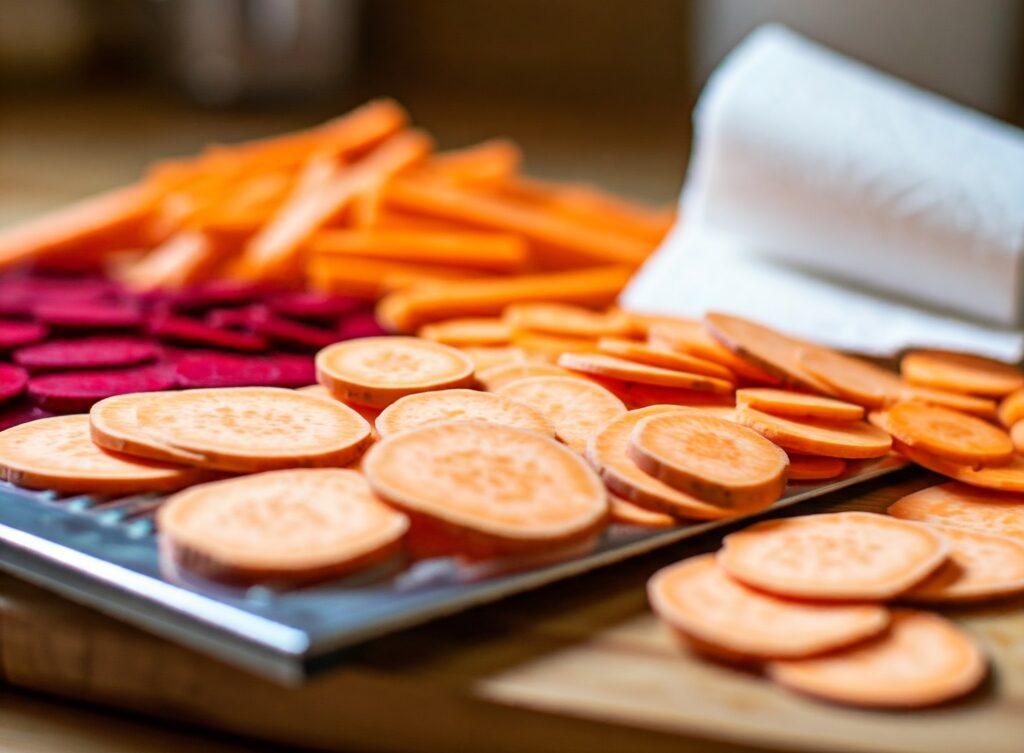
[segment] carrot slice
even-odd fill
[[[732,383],[718,378],[642,364],[616,357],[599,354],[564,353],[558,360],[557,364],[571,370],[608,378],[651,385],[725,394],[731,393],[735,387]]]
[[[817,419],[804,419],[799,421],[740,406],[736,410],[737,421],[759,433],[784,449],[802,454],[817,455],[848,459],[864,459],[885,456],[890,450],[893,443],[888,433],[864,421],[842,422],[830,422]]]
[[[539,376],[572,376],[571,372],[556,366],[544,363],[508,363],[490,367],[482,371],[477,372],[477,379],[483,388],[492,392],[497,390],[506,384],[522,379]]]
[[[940,531],[951,547],[949,559],[934,573],[901,597],[908,600],[930,603],[957,603],[982,601],[1024,593],[1024,544],[1009,538],[963,529],[940,527]]]
[[[137,408],[150,400],[171,393],[165,392],[145,392],[118,395],[103,399],[91,407],[89,417],[91,438],[100,448],[137,457],[185,465],[201,465],[205,459],[203,455],[178,448],[159,440],[145,431],[138,423]]]
[[[838,400],[814,395],[770,388],[744,388],[736,391],[736,404],[774,415],[799,418],[816,418],[837,421],[853,421],[863,418],[864,410],[861,406]]]
[[[847,470],[847,464],[843,459],[820,456],[789,454],[788,480],[794,481],[828,480],[842,475]]]
[[[1010,428],[1024,418],[1024,388],[1012,393],[1004,398],[998,405],[998,419],[1005,427]]]
[[[617,310],[600,312],[566,304],[550,303],[521,303],[511,305],[504,310],[503,318],[514,330],[526,330],[555,335],[562,335],[570,337],[595,339],[604,336],[630,334],[633,330],[632,320],[624,313]]]
[[[641,470],[677,489],[722,507],[750,509],[766,507],[780,498],[785,488],[788,457],[781,449],[755,432],[733,422],[695,411],[646,417],[635,426],[629,440],[627,454]]]
[[[619,497],[612,495],[610,499],[610,514],[613,521],[623,524],[655,528],[665,528],[677,526],[681,522],[676,518],[667,514],[642,507]]]
[[[772,662],[768,666],[768,675],[776,682],[795,691],[839,703],[870,707],[895,708],[914,708],[940,704],[970,692],[980,684],[987,672],[986,659],[974,642],[950,621],[933,614],[908,610],[893,611],[890,630],[879,637],[824,656],[798,660]]]
[[[714,553],[687,559],[658,571],[648,582],[647,591],[652,608],[662,620],[685,637],[693,639],[699,649],[712,648],[716,654],[732,659],[787,659],[808,657],[843,647],[882,633],[890,625],[889,611],[880,605],[840,605],[808,603],[783,599],[749,588],[731,577],[718,565]]]
[[[202,467],[245,472],[311,466],[343,465],[359,456],[370,441],[371,427],[357,412],[339,402],[333,402],[287,389],[262,387],[199,389],[163,394],[136,407],[137,422],[142,429],[162,442],[203,456]]]
[[[636,425],[647,417],[679,413],[683,409],[662,405],[654,405],[631,411],[605,424],[588,442],[586,455],[612,493],[642,507],[667,513],[676,517],[703,520],[713,520],[727,517],[735,512],[699,499],[676,489],[639,469],[627,454],[630,436]]]
[[[659,317],[659,321],[650,321],[646,327],[648,343],[654,347],[667,349],[686,354],[719,364],[752,383],[765,384],[779,384],[780,380],[756,367],[738,356],[709,335],[701,321]]]
[[[364,461],[364,471],[373,490],[388,502],[412,514],[414,528],[421,517],[462,542],[461,552],[472,558],[541,549],[590,538],[604,526],[608,513],[607,493],[599,478],[581,457],[553,439],[521,429],[476,421],[450,421],[426,425],[386,437],[371,448]]]
[[[1015,447],[1006,432],[979,418],[937,406],[911,402],[895,404],[886,410],[884,419],[885,429],[902,443],[959,463],[981,466],[1005,464],[1012,459]]]
[[[727,368],[717,363],[664,348],[659,348],[629,340],[610,338],[601,338],[596,345],[600,353],[652,366],[715,377],[729,381],[735,381],[735,374]]]
[[[617,396],[630,410],[655,405],[671,405],[691,407],[717,407],[733,409],[734,401],[731,395],[644,384],[600,377],[589,374],[588,378],[596,381]]]
[[[950,547],[938,532],[928,526],[897,520],[888,516],[863,512],[841,512],[765,521],[724,537],[723,549],[718,553],[718,562],[730,575],[753,587],[786,597],[826,600],[864,600],[887,599],[903,592],[937,569],[946,559]]]
[[[825,348],[814,346],[801,349],[798,354],[798,362],[804,370],[829,386],[835,394],[847,400],[869,407],[879,407],[899,399],[904,388],[896,374],[861,359],[847,356]]]
[[[504,345],[510,342],[512,334],[511,328],[506,322],[496,318],[463,318],[425,325],[418,330],[418,336],[448,345],[456,346],[475,345]]]
[[[138,459],[110,452],[99,447],[90,439],[88,415],[77,414],[34,420],[0,432],[0,478],[16,485],[34,489],[49,489],[63,493],[124,494],[175,490],[206,479],[205,474],[195,469]]]
[[[474,420],[516,427],[550,436],[554,436],[554,428],[544,415],[530,406],[497,394],[467,389],[451,389],[412,394],[401,398],[383,410],[377,419],[375,425],[380,435],[385,436],[426,424],[449,420]]]
[[[596,383],[576,377],[541,376],[512,381],[499,388],[496,393],[534,408],[549,419],[554,427],[556,436],[577,452],[584,452],[591,436],[603,425],[626,412],[625,406],[611,393]]]
[[[997,405],[994,400],[961,393],[956,393],[904,384],[898,394],[896,401],[915,401],[949,408],[983,418],[992,418],[996,416]]]
[[[998,535],[1024,541],[1024,496],[972,487],[962,483],[951,482],[927,488],[903,497],[888,508],[887,513],[898,518]]]
[[[904,356],[900,364],[902,376],[913,384],[950,391],[993,397],[1002,397],[1024,386],[1024,376],[1014,366],[988,359],[964,354],[929,351],[916,351]]]
[[[325,468],[280,470],[199,485],[170,497],[157,511],[157,523],[162,542],[174,560],[205,577],[234,582],[285,581],[289,582],[319,580],[370,566],[396,553],[409,526],[408,518],[378,500],[357,471]]]
[[[892,448],[911,461],[927,469],[972,486],[999,491],[1024,493],[1024,456],[1016,453],[1006,465],[978,467],[953,461],[935,454],[903,443],[894,438]]]
[[[385,408],[402,396],[430,390],[471,386],[474,372],[473,362],[463,353],[456,349],[430,340],[408,337],[366,337],[333,344],[322,350],[316,355],[316,366],[319,382],[325,385],[336,398],[378,408]]]
[[[748,320],[718,312],[710,312],[704,316],[704,325],[710,335],[739,358],[754,365],[758,369],[787,384],[827,395],[833,394],[833,390],[824,382],[808,371],[801,362],[800,355],[804,350],[815,347],[810,344]]]

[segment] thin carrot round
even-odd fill
[[[381,437],[434,422],[452,420],[475,420],[516,427],[550,436],[554,436],[554,429],[550,421],[539,411],[525,404],[497,394],[465,389],[453,389],[414,394],[401,398],[380,413],[374,425]]]
[[[736,391],[736,404],[774,415],[797,418],[814,418],[837,421],[853,421],[863,418],[864,410],[861,406],[843,401],[809,394],[771,388],[744,388]]]
[[[902,443],[956,462],[973,465],[1000,465],[1010,461],[1014,452],[1013,442],[1005,431],[979,418],[944,408],[921,403],[907,402],[891,406],[885,413],[885,429]]]
[[[636,425],[630,437],[627,454],[641,470],[682,491],[722,507],[749,509],[762,508],[778,500],[785,489],[788,458],[784,451],[752,430],[721,418],[688,411],[645,418]]]
[[[644,384],[724,394],[732,393],[734,387],[733,383],[714,377],[647,365],[612,356],[598,354],[564,353],[557,361],[558,365],[571,370],[608,378]]]
[[[340,469],[290,469],[246,476],[196,486],[171,497],[157,511],[157,527],[174,560],[205,577],[234,582],[285,581],[308,581],[335,576],[371,565],[396,553],[409,524],[407,517],[385,505],[373,494],[363,477],[355,471]]]
[[[137,457],[184,465],[202,465],[205,459],[203,455],[178,448],[164,442],[142,429],[137,420],[137,407],[171,392],[145,392],[124,394],[103,399],[92,407],[89,414],[90,436],[99,447],[114,452],[118,452]]]
[[[1024,376],[1013,366],[989,359],[963,354],[928,351],[918,351],[904,355],[900,365],[903,377],[913,384],[943,390],[992,397],[1002,397],[1024,386]]]
[[[715,362],[678,352],[665,348],[660,348],[630,340],[614,338],[603,338],[597,341],[597,352],[651,366],[715,377],[729,381],[735,381],[735,374],[727,368]]]
[[[660,570],[648,581],[647,592],[653,609],[668,625],[694,641],[697,647],[713,651],[730,659],[751,659],[756,660],[808,657],[846,646],[879,634],[889,626],[889,612],[880,605],[833,605],[785,600],[750,588],[729,576],[716,562],[714,553],[688,559]]]
[[[207,475],[196,469],[162,463],[110,452],[97,446],[90,437],[89,415],[76,414],[40,419],[19,425],[0,432],[0,478],[18,486],[34,489],[48,489],[64,493],[124,494],[148,492],[172,491],[205,479]]]
[[[884,600],[902,593],[938,568],[948,556],[949,546],[933,528],[882,515],[860,512],[840,512],[760,522],[726,537],[717,561],[730,575],[753,587],[785,597],[825,600]]]
[[[136,416],[142,430],[164,443],[203,456],[203,467],[246,472],[301,467],[344,465],[360,455],[370,441],[371,426],[358,413],[342,403],[279,388],[246,387],[240,388],[198,389],[165,394],[138,406]]]
[[[642,507],[622,498],[612,495],[610,499],[610,514],[613,521],[619,523],[654,528],[667,528],[679,525],[680,521],[671,515]]]
[[[888,453],[891,447],[891,438],[886,432],[863,421],[837,423],[813,419],[795,420],[769,414],[743,407],[737,407],[736,414],[738,422],[756,431],[784,449],[802,454],[827,456],[848,459],[862,459],[880,457]]]
[[[477,380],[484,389],[492,392],[511,382],[521,379],[538,376],[572,376],[571,372],[554,365],[545,363],[509,363],[491,367],[476,373]]]
[[[839,397],[866,407],[879,407],[898,399],[904,387],[896,374],[861,359],[845,355],[817,346],[809,346],[800,349],[797,358],[801,368],[825,384]]]
[[[940,527],[940,531],[951,547],[949,559],[936,571],[900,597],[912,601],[930,603],[955,603],[985,601],[1024,593],[1024,543],[1009,538],[963,529]]]
[[[735,513],[727,508],[704,501],[676,489],[639,469],[626,453],[634,426],[649,416],[679,413],[683,409],[662,405],[653,405],[626,413],[610,421],[591,437],[587,446],[586,455],[612,493],[642,507],[682,518],[705,520],[721,519]]]
[[[787,476],[790,481],[809,481],[828,480],[841,476],[847,470],[847,463],[843,459],[822,456],[802,455],[789,453],[789,466]]]
[[[469,557],[482,557],[539,549],[592,537],[604,526],[608,513],[607,492],[595,472],[574,452],[553,439],[521,429],[475,421],[450,421],[431,424],[385,437],[369,451],[362,466],[370,485],[380,497],[412,515],[414,529],[420,519],[461,540]]]
[[[497,394],[532,407],[548,418],[554,426],[556,436],[577,452],[584,452],[590,437],[609,421],[625,413],[627,409],[617,397],[596,383],[577,377],[541,377],[517,380],[507,384],[497,390]]]
[[[914,708],[936,705],[968,693],[979,685],[987,673],[987,660],[974,642],[950,621],[935,614],[900,609],[893,613],[891,629],[879,637],[821,657],[769,663],[768,676],[779,684],[798,692],[835,702],[860,706],[890,708]]]
[[[1012,538],[1024,542],[1024,499],[1019,494],[999,492],[955,482],[951,482],[926,488],[903,497],[888,508],[887,513],[898,518],[949,527],[953,527]]]

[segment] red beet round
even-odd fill
[[[6,405],[0,408],[0,431],[20,424],[39,419],[53,416],[54,414],[39,407],[24,399]]]
[[[377,321],[372,311],[351,316],[342,321],[337,328],[338,340],[344,340],[365,337],[386,335],[388,333]]]
[[[312,356],[296,354],[274,354],[263,359],[274,365],[278,371],[277,378],[271,386],[287,387],[292,388],[306,386],[316,383],[316,373],[314,360]]]
[[[33,314],[40,321],[54,327],[65,329],[133,329],[141,326],[142,318],[139,309],[132,304],[122,303],[108,303],[97,301],[53,301],[41,303],[34,307]]]
[[[175,363],[178,387],[189,388],[237,387],[246,386],[279,386],[280,370],[270,357],[246,356],[212,352],[202,352],[183,355]]]
[[[98,336],[74,340],[55,340],[21,348],[13,353],[13,359],[18,365],[33,371],[72,370],[130,366],[155,360],[159,357],[159,349],[153,342],[139,338]]]
[[[256,322],[268,316],[269,312],[267,308],[261,304],[252,304],[252,305],[234,308],[220,308],[209,311],[204,320],[206,324],[219,329],[231,329],[252,330]]]
[[[24,369],[8,364],[0,364],[0,402],[4,402],[21,394],[24,390],[28,381],[28,376]]]
[[[0,320],[0,351],[4,351],[38,342],[46,338],[49,330],[44,325],[34,322],[7,320]]]
[[[31,378],[28,385],[28,393],[41,408],[58,413],[87,412],[95,402],[113,395],[171,389],[175,386],[175,371],[173,367],[156,365],[128,369],[47,374]]]
[[[332,322],[374,305],[371,299],[317,292],[288,292],[270,297],[267,302],[272,309],[281,315],[297,319],[318,322]]]
[[[341,339],[335,331],[300,323],[269,313],[265,316],[254,318],[252,325],[255,332],[265,337],[269,340],[285,348],[304,350],[314,352]]]
[[[259,335],[215,327],[190,318],[168,314],[163,314],[153,318],[149,325],[149,333],[161,340],[177,343],[230,350],[256,352],[267,349],[267,341]]]
[[[154,294],[156,302],[166,302],[173,310],[185,312],[199,312],[218,307],[235,306],[256,301],[267,293],[267,284],[239,281],[216,281],[197,285],[169,293]]]

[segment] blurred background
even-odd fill
[[[445,148],[498,136],[510,136],[523,146],[528,171],[542,177],[589,181],[644,200],[673,201],[682,182],[689,148],[689,114],[703,81],[725,53],[750,30],[764,21],[780,21],[817,40],[927,88],[1011,122],[1024,121],[1024,0],[471,0],[0,0],[0,224],[131,179],[152,159],[191,152],[210,141],[233,141],[314,124],[379,94],[396,96]]]

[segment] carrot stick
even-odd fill
[[[409,288],[438,285],[477,277],[482,273],[458,267],[409,263],[354,257],[333,257],[319,256],[313,258],[307,266],[306,275],[310,286],[319,291],[367,297],[376,297]]]
[[[214,266],[221,256],[219,252],[222,248],[211,237],[200,231],[183,231],[173,236],[132,263],[116,272],[118,279],[130,288],[141,291],[164,287],[178,287],[201,278]]]
[[[375,229],[371,230],[325,230],[313,235],[307,247],[312,254],[356,256],[411,262],[442,264],[499,271],[513,271],[521,269],[528,260],[528,248],[521,237],[506,233],[460,232],[431,232]]]
[[[423,166],[422,173],[430,177],[447,181],[457,185],[486,185],[507,179],[518,170],[523,157],[517,145],[506,139],[492,139],[473,146],[436,155]]]

